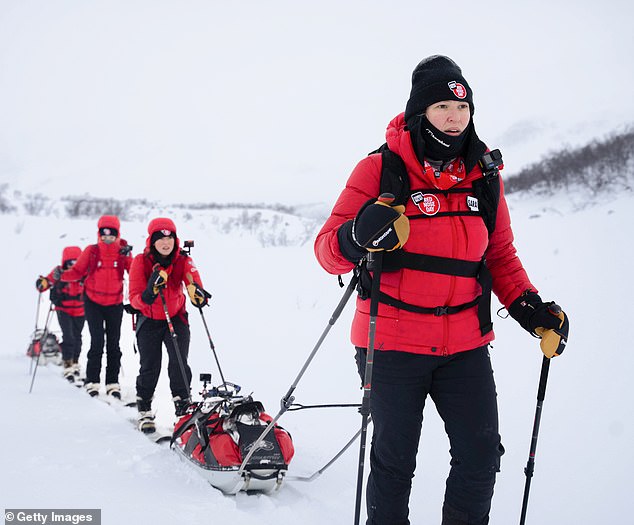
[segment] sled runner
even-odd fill
[[[61,347],[56,335],[44,329],[36,329],[31,337],[31,342],[27,349],[26,356],[33,358],[37,358],[39,354],[40,364],[45,364],[49,362],[59,365],[62,363],[61,356]]]
[[[270,492],[279,488],[283,481],[294,452],[291,436],[278,425],[263,439],[258,439],[272,418],[265,413],[262,403],[249,396],[238,396],[240,389],[238,385],[227,383],[207,391],[205,382],[202,393],[203,400],[190,406],[187,414],[176,423],[172,440],[172,445],[180,457],[196,466],[203,477],[213,486],[226,494],[235,494],[241,491],[253,491]],[[257,440],[259,445],[245,466],[241,463]]]

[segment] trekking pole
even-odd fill
[[[545,396],[547,382],[551,358],[543,357],[537,396],[537,403],[532,436],[528,462],[525,471],[526,479],[520,521],[520,525],[524,525],[526,516],[530,487],[534,469],[535,457],[543,403]],[[554,334],[553,329],[546,330],[538,327],[535,331],[541,338],[540,346],[544,349],[544,345],[548,338]],[[560,306],[552,302],[548,308],[552,314],[564,320],[565,318]]]
[[[204,327],[209,341],[210,347],[214,356],[215,360],[220,376],[222,380],[223,386],[226,391],[226,382],[217,354],[214,343],[213,343],[207,323],[202,310],[203,306],[197,306],[198,310],[199,310]],[[195,284],[192,275],[188,273],[186,277],[190,284]],[[205,292],[208,296],[208,298],[211,298],[211,294]]]
[[[36,312],[35,321],[34,334],[37,330],[37,329],[39,318],[39,314],[41,302],[42,294],[41,292],[38,292],[38,298]]]
[[[31,382],[29,390],[29,394],[31,393],[33,388],[36,374],[39,364],[40,357],[43,351],[43,341],[45,341],[48,335],[48,326],[51,314],[53,310],[53,305],[51,302],[46,318],[43,333],[39,340],[39,351],[37,355],[35,367],[33,371]]]
[[[38,298],[36,310],[35,323],[33,334],[34,337],[37,332],[37,328],[39,320],[39,314],[41,302],[42,294],[40,291],[38,294]],[[33,366],[33,359],[30,360],[29,374],[32,374]],[[30,343],[33,344],[33,341]]]
[[[198,310],[199,310],[204,327],[207,334],[211,350],[214,356],[219,373],[222,380],[223,386],[226,391],[226,382],[217,354],[214,343],[213,343],[207,323],[202,310],[202,306],[197,306]]]
[[[42,297],[42,292],[39,292],[38,295],[37,307],[36,309],[35,324],[33,333],[34,337],[36,333],[37,333],[39,320],[39,315]],[[29,371],[29,375],[30,374],[32,373],[33,365],[33,360],[31,360]],[[48,320],[48,316],[46,319]]]
[[[328,323],[303,366],[284,397],[280,401],[281,407],[277,415],[273,418],[255,441],[243,461],[236,475],[242,475],[248,462],[258,448],[261,443],[280,418],[291,406],[295,398],[292,395],[301,379],[329,332],[340,316],[350,297],[354,291],[359,280],[358,268],[355,268],[353,276],[340,301],[334,311]]]
[[[542,361],[542,365],[537,396],[537,403],[528,462],[524,470],[526,477],[520,521],[520,525],[524,525],[526,516],[531,480],[533,475],[537,442],[540,424],[543,403],[545,396],[546,387],[550,364],[550,359],[544,356]]]
[[[368,334],[368,347],[366,357],[366,363],[363,384],[363,396],[360,411],[362,418],[360,433],[360,442],[359,459],[356,494],[354,524],[358,525],[360,521],[360,516],[365,458],[367,433],[367,428],[370,417],[370,402],[375,344],[376,327],[376,323],[378,312],[380,286],[380,282],[382,271],[382,260],[383,254],[380,250],[379,252],[371,252],[367,255],[373,264],[373,270],[370,302],[370,316]]]
[[[159,286],[158,290],[160,298],[162,303],[165,316],[173,343],[179,366],[183,379],[185,385],[189,385],[189,382],[182,357],[180,351],[177,340],[177,335],[174,328],[171,318],[169,314],[167,305],[164,296],[163,288]]]

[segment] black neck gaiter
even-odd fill
[[[413,146],[419,160],[423,165],[425,156],[430,159],[446,162],[451,160],[463,154],[463,150],[472,129],[472,123],[458,136],[451,136],[439,130],[430,123],[424,115],[417,118],[410,128]]]
[[[158,263],[161,267],[166,268],[172,263],[176,251],[175,247],[172,251],[168,256],[163,256],[156,250],[154,246],[151,246],[150,251],[155,262]]]

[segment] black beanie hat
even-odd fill
[[[102,227],[100,228],[99,229],[99,236],[113,236],[117,237],[118,235],[118,230],[114,228],[110,227]]]
[[[176,232],[170,230],[162,229],[163,230],[158,230],[154,232],[151,236],[150,241],[150,245],[152,245],[153,246],[156,241],[165,237],[171,237],[175,239],[176,239]]]
[[[424,59],[417,65],[412,74],[412,88],[405,112],[405,120],[408,121],[412,117],[423,113],[431,105],[442,100],[453,100],[464,101],[468,103],[472,114],[474,113],[473,94],[458,65],[448,57],[440,55],[434,55]]]

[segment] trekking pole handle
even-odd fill
[[[385,204],[390,205],[395,201],[395,197],[393,193],[386,192],[381,194],[380,195],[377,200]]]
[[[554,315],[557,316],[562,313],[562,308],[557,304],[553,302],[548,306],[548,310]]]

